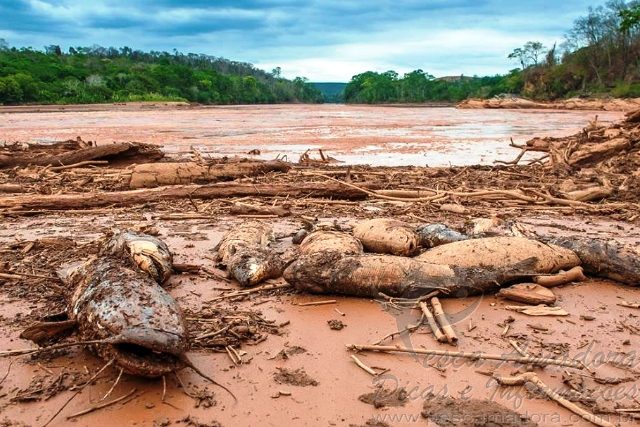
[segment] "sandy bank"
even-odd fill
[[[515,98],[469,99],[458,104],[457,108],[466,109],[554,109],[577,110],[590,110],[619,111],[628,112],[640,108],[640,98],[617,99],[589,99],[573,98],[549,102],[538,102],[523,98]]]

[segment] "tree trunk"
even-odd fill
[[[32,165],[45,166],[50,165],[54,166],[75,164],[80,162],[92,160],[108,160],[111,165],[123,166],[135,163],[150,162],[163,158],[164,154],[159,147],[148,144],[132,143],[127,142],[96,146],[92,146],[71,151],[53,154],[43,147],[18,151],[11,151],[0,153],[0,169]]]
[[[203,165],[194,162],[174,163],[149,163],[137,165],[133,169],[129,185],[131,189],[156,187],[166,185],[191,184],[204,184],[209,182],[228,181],[247,176],[255,176],[274,171],[287,172],[291,167],[285,163],[280,161],[248,161],[242,162]]]
[[[280,184],[264,184],[225,182],[207,185],[180,185],[155,188],[113,192],[57,194],[51,195],[31,195],[0,197],[0,208],[11,209],[46,209],[59,210],[92,208],[104,206],[122,206],[186,198],[199,199],[225,198],[250,196],[257,197],[287,197],[298,198],[307,197],[355,200],[365,199],[367,195],[362,191],[350,188],[337,183],[302,183]]]

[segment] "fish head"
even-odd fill
[[[116,256],[127,255],[143,271],[153,278],[157,283],[162,284],[168,280],[172,271],[172,255],[167,245],[161,240],[151,235],[125,230],[117,230],[106,242],[103,248],[103,253]]]
[[[98,355],[105,360],[114,360],[116,366],[131,374],[149,377],[156,377],[172,372],[184,366],[180,360],[187,347],[187,333],[182,312],[174,298],[148,275],[137,269],[123,266],[118,258],[100,257],[85,263],[78,274],[79,278],[69,303],[69,317],[77,321],[80,334],[83,340],[97,340],[101,342],[92,346]]]
[[[114,364],[128,373],[146,377],[158,377],[176,371],[185,367],[183,354],[185,350],[184,336],[167,331],[141,327],[134,327],[122,331],[117,335],[106,340],[107,344],[99,344],[98,353],[105,359],[114,360]]]

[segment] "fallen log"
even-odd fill
[[[0,193],[23,193],[28,191],[27,189],[22,186],[18,184],[0,184]]]
[[[254,205],[238,202],[237,202],[232,205],[230,209],[230,213],[236,215],[274,215],[280,217],[285,217],[291,215],[291,211],[287,208],[282,206],[264,206]]]
[[[126,142],[87,147],[54,154],[47,152],[46,148],[19,150],[15,150],[0,154],[0,168],[6,168],[19,167],[31,165],[44,166],[50,165],[55,166],[71,165],[92,160],[107,160],[111,166],[123,166],[141,162],[153,162],[165,156],[159,147],[149,144]]]
[[[625,138],[621,137],[619,138],[615,138],[604,142],[592,144],[584,144],[578,147],[570,156],[567,163],[572,166],[581,166],[598,162],[602,160],[605,160],[622,151],[631,147],[630,141]]]
[[[194,162],[166,163],[148,163],[137,165],[133,168],[129,184],[130,189],[145,188],[151,188],[166,185],[191,184],[205,184],[211,182],[228,181],[243,177],[260,175],[270,172],[287,172],[291,167],[284,162],[280,161],[247,161],[242,162],[207,164],[202,164]]]
[[[603,199],[609,196],[613,193],[613,188],[604,186],[594,186],[596,187],[591,187],[580,190],[571,191],[564,194],[565,197],[570,200],[584,202]]]
[[[328,198],[350,200],[361,200],[366,198],[366,193],[337,184],[329,183],[258,184],[248,183],[222,182],[208,185],[182,185],[112,192],[59,194],[51,195],[27,195],[4,197],[0,197],[0,208],[9,209],[49,209],[54,210],[83,209],[110,206],[114,207],[189,198],[194,199],[205,199],[239,197],[251,196],[256,197],[282,197],[301,198],[305,197]]]

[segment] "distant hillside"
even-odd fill
[[[520,68],[513,69],[508,74],[482,77],[448,76],[437,78],[421,69],[400,75],[392,70],[381,73],[369,71],[354,76],[345,88],[344,97],[346,103],[419,103],[441,101],[457,102],[469,98],[488,98],[508,94],[521,96],[537,100],[551,100],[576,97],[640,97],[640,0],[624,1],[607,1],[603,6],[588,9],[588,14],[577,19],[561,45],[548,47],[537,41],[529,41],[506,56],[519,64]]]
[[[324,102],[333,103],[339,103],[344,102],[344,91],[348,83],[328,82],[314,82],[310,84],[312,85],[322,93]]]
[[[133,101],[187,101],[208,104],[238,104],[299,102],[314,103],[323,101],[321,93],[303,78],[289,80],[279,77],[279,72],[268,73],[250,64],[207,55],[160,52],[144,52],[127,48],[105,48],[101,46],[70,48],[66,54],[56,45],[48,46],[44,52],[27,48],[10,48],[0,38],[0,104],[44,103],[48,104],[122,102]]]

